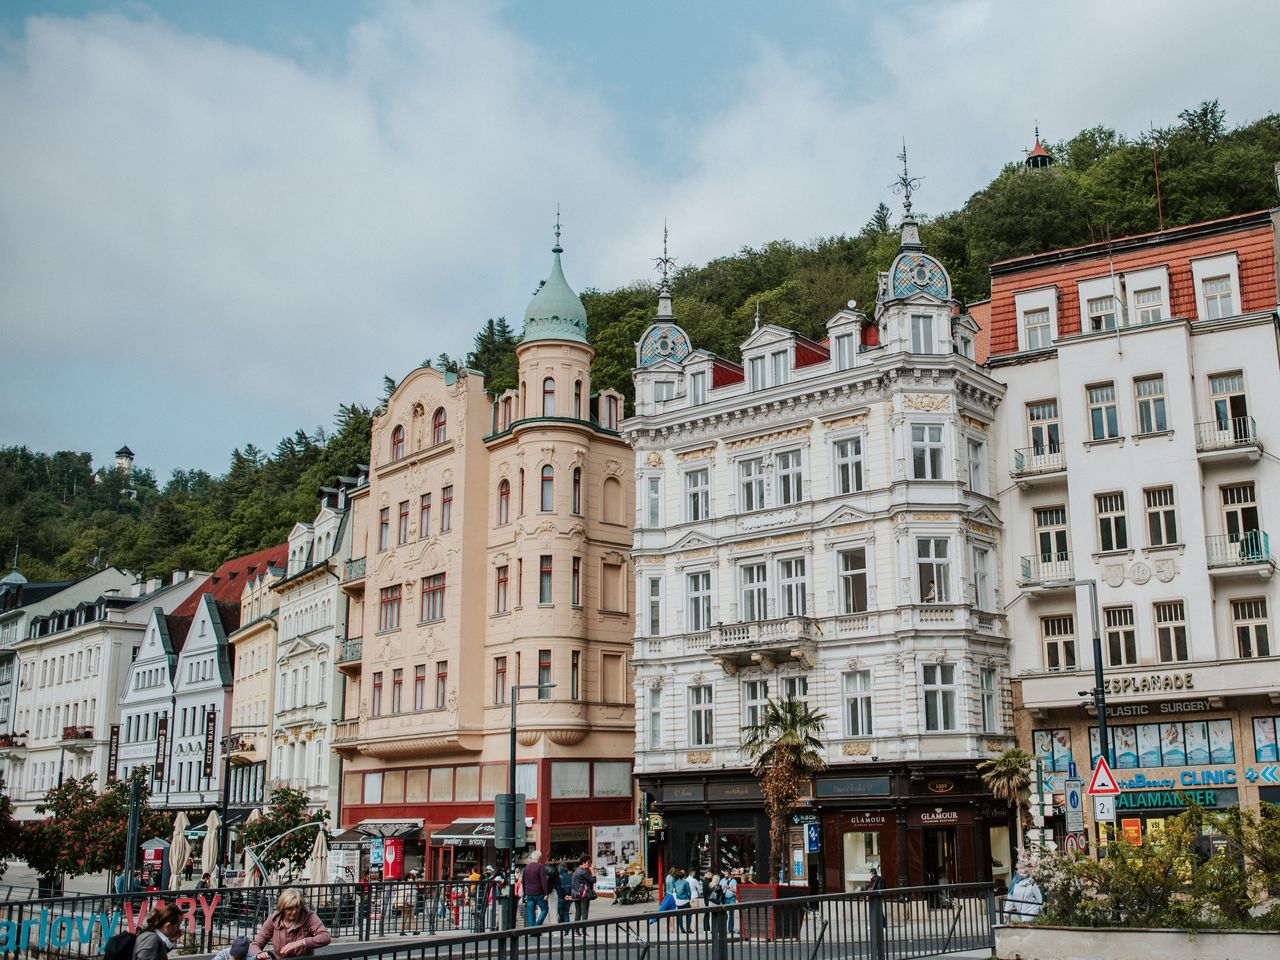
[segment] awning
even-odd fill
[[[361,821],[353,828],[369,837],[386,839],[405,838],[422,832],[423,826],[421,822],[415,821],[370,819]]]
[[[330,845],[331,849],[335,845],[360,844],[368,842],[369,836],[354,829],[347,829],[330,837]]]
[[[495,843],[495,826],[493,820],[481,820],[465,819],[455,821],[448,826],[432,832],[430,842],[435,846],[478,847]]]

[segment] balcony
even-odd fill
[[[334,750],[347,759],[354,757],[358,752],[356,747],[361,735],[361,723],[359,718],[337,721],[334,723],[332,745]]]
[[[1210,462],[1253,462],[1260,459],[1263,449],[1262,444],[1257,434],[1255,418],[1249,416],[1198,423],[1195,428],[1197,452],[1201,461]]]
[[[343,568],[342,589],[353,594],[363,594],[366,572],[366,558],[363,557],[346,561]]]
[[[20,759],[26,755],[27,747],[27,735],[23,733],[15,733],[13,734],[0,734],[0,758],[13,759]]]
[[[1074,568],[1070,552],[1064,551],[1055,553],[1025,556],[1020,559],[1020,574],[1018,578],[1018,586],[1024,589],[1033,589],[1039,591],[1059,589],[1055,582],[1072,580],[1074,576]],[[1060,589],[1074,589],[1071,587],[1063,587]]]
[[[92,726],[64,726],[61,733],[60,744],[64,749],[75,752],[91,749],[94,743]]]
[[[352,675],[360,672],[362,653],[362,637],[343,639],[340,644],[338,656],[336,663],[339,670]]]
[[[1247,531],[1242,534],[1206,537],[1207,565],[1210,575],[1219,578],[1238,576],[1257,576],[1264,579],[1269,578],[1274,570],[1275,562],[1270,553],[1269,535],[1262,531]]]
[[[770,672],[779,664],[797,660],[810,665],[814,660],[816,641],[821,632],[814,621],[807,617],[786,618],[716,626],[712,628],[705,651],[729,674],[736,673],[739,668],[755,664]]]
[[[257,761],[257,736],[253,734],[240,733],[229,735],[228,748],[230,763],[238,765],[251,764]]]
[[[1066,479],[1066,467],[1065,454],[1060,445],[1054,444],[1044,446],[1016,449],[1010,475],[1023,490],[1041,484],[1057,482]]]

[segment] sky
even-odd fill
[[[547,275],[556,205],[562,213],[565,274],[578,291],[650,279],[666,220],[674,257],[689,265],[770,241],[856,233],[890,192],[904,137],[921,186],[914,207],[927,216],[956,208],[1030,144],[1035,123],[1052,140],[1100,123],[1131,134],[1175,122],[1178,111],[1216,97],[1236,124],[1279,110],[1271,69],[1280,3],[1176,0],[1039,4],[968,0],[620,3],[372,0],[222,0],[216,3],[3,0],[0,7],[0,445],[91,451],[101,464],[123,443],[163,482],[175,467],[224,472],[233,446],[272,449],[283,435],[329,426],[340,402],[376,403],[384,374],[399,377],[442,350],[461,357],[487,317],[519,320],[538,281]]]

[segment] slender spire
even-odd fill
[[[760,315],[760,302],[757,298],[755,305],[755,315],[754,330],[758,330],[760,325],[761,316]]]
[[[919,236],[918,224],[912,212],[911,196],[921,183],[923,178],[913,177],[909,174],[907,149],[904,137],[902,150],[898,157],[902,162],[902,172],[892,186],[893,192],[903,196],[904,215],[901,226],[901,236],[900,249],[923,250],[923,245]]]
[[[554,230],[555,242],[553,246],[553,253],[558,254],[563,252],[560,242],[561,233],[560,216],[560,207],[557,203],[556,212],[556,220]]]
[[[655,268],[661,275],[657,315],[659,319],[668,319],[673,317],[672,301],[670,289],[671,276],[674,270],[676,259],[670,256],[668,247],[669,235],[667,222],[664,218],[662,257],[654,258]]]

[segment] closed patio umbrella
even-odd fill
[[[192,851],[191,845],[186,836],[190,824],[185,812],[180,811],[175,818],[169,853],[169,860],[171,871],[171,882],[176,890],[187,860]]]
[[[317,830],[315,840],[307,865],[309,881],[313,884],[322,884],[328,882],[328,860],[329,856],[327,835],[322,828]]]
[[[219,851],[219,834],[221,826],[221,818],[216,810],[211,810],[205,824],[206,832],[202,849],[202,871],[211,874],[215,872],[218,863]]]

